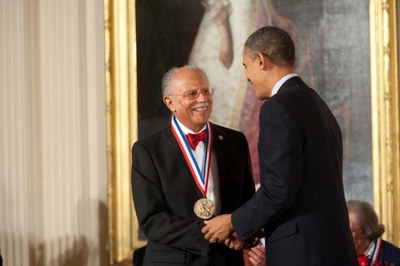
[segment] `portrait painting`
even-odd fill
[[[203,69],[209,77],[210,85],[215,91],[211,121],[244,132],[248,140],[252,159],[255,182],[259,183],[258,157],[257,152],[258,130],[258,115],[262,101],[258,100],[246,79],[242,63],[242,51],[245,40],[255,30],[263,26],[276,26],[285,30],[290,34],[296,45],[296,71],[310,87],[317,91],[328,104],[335,115],[342,129],[344,158],[344,182],[347,199],[363,199],[372,203],[372,167],[371,144],[369,41],[369,26],[368,3],[364,1],[327,0],[310,2],[306,1],[239,0],[235,1],[217,0],[136,0],[138,106],[138,126],[140,138],[169,123],[169,112],[162,102],[161,85],[162,75],[172,67],[186,64],[195,65]]]

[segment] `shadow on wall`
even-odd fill
[[[98,201],[98,212],[99,230],[98,234],[99,244],[99,266],[108,266],[108,215],[108,211],[107,206],[104,202]]]
[[[72,236],[66,236],[50,242],[51,243],[42,243],[38,245],[37,249],[31,246],[30,249],[30,263],[35,266],[44,265],[51,265],[70,266],[81,265],[83,266],[88,265],[89,248],[86,239],[82,236],[78,237]],[[46,258],[50,255],[47,253],[59,253],[54,250],[57,246],[61,250],[65,248],[66,245],[66,250],[61,252],[60,250],[58,257],[54,257],[49,260]]]
[[[97,238],[98,242],[94,243],[90,243],[84,235],[68,235],[49,242],[43,242],[39,244],[30,242],[29,251],[29,260],[31,266],[41,266],[45,265],[74,266],[78,265],[83,266],[89,266],[89,261],[98,261],[98,266],[108,266],[108,260],[107,244],[108,236],[108,218],[106,205],[100,201],[94,201],[88,204],[96,204],[98,209],[98,218],[97,220],[99,228]],[[84,220],[89,214],[87,212],[88,208],[83,208],[85,203],[81,200],[78,204],[78,211],[79,219]],[[97,260],[94,256],[98,256]],[[86,228],[89,225],[85,225]]]

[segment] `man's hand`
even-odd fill
[[[244,243],[237,238],[237,234],[235,233],[233,233],[229,238],[225,240],[224,244],[230,248],[231,249],[238,250],[242,250],[244,247]]]
[[[205,222],[206,225],[202,228],[202,233],[204,234],[204,238],[210,242],[211,243],[220,242],[218,243],[223,243],[230,237],[233,232],[233,226],[231,222],[231,214],[225,214],[216,217]]]
[[[265,265],[265,246],[261,244],[258,245],[248,250],[248,256],[250,263],[254,266],[261,265]]]

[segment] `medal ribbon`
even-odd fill
[[[382,239],[378,238],[380,239],[375,240],[375,245],[373,251],[371,255],[371,261],[370,266],[373,266],[378,259],[378,257],[379,257],[382,246]]]
[[[203,169],[201,170],[196,159],[192,150],[182,130],[179,125],[175,116],[172,117],[171,126],[172,132],[176,139],[183,154],[195,182],[204,197],[206,197],[208,186],[212,151],[211,153],[212,139],[211,128],[208,121],[206,125],[207,139],[205,145]]]

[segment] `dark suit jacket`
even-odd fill
[[[222,244],[208,244],[201,232],[204,222],[194,214],[193,207],[196,201],[203,196],[197,187],[175,138],[170,126],[150,136],[135,143],[132,150],[132,186],[134,203],[140,227],[148,239],[144,265],[154,265],[158,263],[192,265],[240,265],[244,262],[240,252],[230,250]],[[230,213],[240,206],[254,194],[254,187],[247,141],[243,133],[212,124],[213,140],[213,154],[217,159],[221,200],[221,213]]]
[[[232,214],[232,221],[240,239],[246,239],[264,227],[266,237],[266,265],[271,266],[281,265],[328,266],[340,266],[357,265],[355,250],[349,224],[342,179],[342,144],[341,133],[338,123],[324,101],[298,77],[293,77],[284,83],[276,95],[262,104],[260,115],[260,128],[259,145],[261,187],[250,201]]]
[[[383,240],[381,249],[379,252],[378,262],[382,263],[383,266],[400,266],[400,249],[392,244],[388,242]]]

